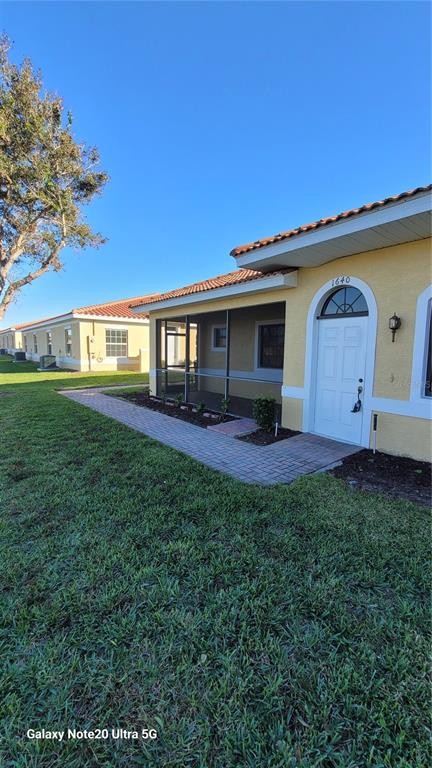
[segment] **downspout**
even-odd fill
[[[187,315],[185,319],[185,329],[186,333],[185,344],[185,369],[184,392],[184,398],[185,402],[189,402],[189,382],[190,360],[190,317]]]
[[[225,377],[224,398],[227,400],[229,397],[229,387],[230,365],[230,326],[231,312],[228,308],[226,311],[226,349],[225,362],[226,364]]]

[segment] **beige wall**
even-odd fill
[[[79,370],[79,323],[72,319],[58,324],[48,325],[38,328],[30,329],[23,331],[23,346],[27,341],[27,356],[32,359],[39,360],[40,356],[48,354],[48,340],[47,333],[50,332],[52,336],[52,354],[56,356],[58,366]],[[72,354],[66,357],[66,345],[65,332],[68,327],[72,332]],[[35,336],[37,343],[37,354],[34,350],[34,340]]]
[[[23,349],[23,344],[22,335],[21,331],[14,331],[10,329],[0,332],[0,348],[4,348],[12,351],[10,352]]]
[[[135,370],[148,371],[149,365],[149,328],[148,321],[137,323],[127,323],[127,321],[113,321],[92,320],[83,320],[79,321],[80,329],[80,356],[82,363],[82,370],[102,371],[107,370]],[[126,359],[106,358],[106,343],[105,332],[106,328],[115,328],[128,330],[128,354]],[[89,338],[93,338],[94,342],[89,342]]]
[[[52,353],[57,357],[57,364],[61,367],[84,371],[135,370],[140,371],[148,371],[149,363],[149,326],[147,321],[139,323],[116,322],[115,319],[107,321],[98,320],[92,321],[73,318],[56,324],[46,325],[40,328],[30,329],[24,333],[27,340],[27,354],[30,359],[39,360],[40,356],[48,354],[47,343],[47,331],[52,333]],[[128,335],[128,354],[125,359],[107,358],[106,354],[105,331],[106,327],[127,329]],[[72,332],[72,352],[70,356],[66,355],[65,331],[69,327]],[[37,340],[37,353],[34,352],[34,335]],[[89,344],[89,337],[95,338],[93,343]]]

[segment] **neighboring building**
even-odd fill
[[[21,348],[25,351],[27,359],[38,361],[43,354],[55,355],[57,366],[80,371],[94,371],[127,370],[148,371],[149,363],[149,320],[147,314],[137,316],[130,307],[136,302],[148,300],[149,296],[141,296],[133,298],[78,308],[61,315],[21,325]],[[5,335],[10,336],[7,330],[0,333],[0,339]],[[14,351],[10,347],[6,347],[10,351]]]
[[[238,264],[236,271],[134,303],[133,312],[150,312],[151,353],[150,380],[153,393],[178,392],[181,387],[189,400],[204,400],[209,406],[224,395],[231,397],[231,410],[240,413],[249,412],[252,398],[261,395],[273,395],[281,405],[282,426],[368,447],[373,444],[373,424],[377,415],[377,449],[429,461],[431,452],[431,194],[432,185],[417,189],[239,247],[230,252]]]
[[[19,324],[0,331],[0,349],[5,349],[9,354],[13,354],[17,351],[21,351],[23,349],[22,338],[22,332],[23,324]]]

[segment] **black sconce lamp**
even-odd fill
[[[401,324],[401,319],[394,313],[392,317],[389,320],[389,329],[391,330],[392,334],[392,342],[394,342],[395,338],[395,334],[398,329],[400,328]]]

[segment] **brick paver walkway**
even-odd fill
[[[245,482],[267,485],[279,483],[288,483],[301,475],[319,471],[358,451],[358,447],[338,442],[310,434],[303,434],[266,446],[256,446],[214,431],[205,429],[120,399],[101,394],[107,387],[82,390],[63,390],[62,394],[73,400],[120,422],[213,468]]]

